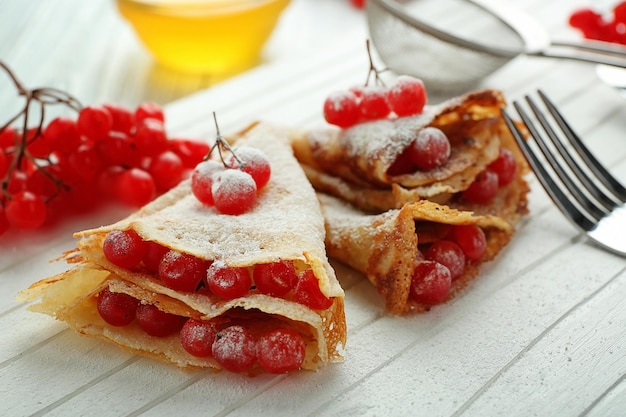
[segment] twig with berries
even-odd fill
[[[323,108],[324,116],[327,122],[342,128],[347,128],[360,123],[391,117],[400,117],[416,115],[421,113],[427,101],[426,90],[422,81],[414,77],[403,75],[398,76],[392,86],[387,87],[379,75],[388,69],[377,69],[374,64],[370,47],[369,39],[366,44],[369,61],[369,67],[365,84],[348,89],[331,93],[325,101]],[[373,79],[374,85],[369,85]]]
[[[252,209],[257,197],[257,191],[266,185],[271,175],[270,161],[263,151],[254,147],[246,146],[231,147],[221,134],[214,111],[213,116],[216,128],[216,136],[215,143],[202,162],[195,167],[191,179],[191,188],[194,195],[199,201],[208,206],[214,206],[221,214],[240,215]],[[211,158],[216,148],[219,159]]]
[[[133,111],[117,104],[92,105],[84,106],[72,95],[51,87],[27,89],[10,68],[0,60],[0,70],[5,72],[25,102],[18,112],[0,126],[0,235],[12,228],[20,230],[36,229],[64,218],[94,210],[111,201],[117,201],[130,206],[141,206],[179,183],[187,171],[193,169],[211,147],[206,143],[190,139],[170,138],[166,134],[163,108],[154,103],[142,103]],[[48,108],[55,105],[76,112],[76,116],[53,116]]]
[[[13,137],[13,144],[3,156],[5,160],[4,163],[0,162],[0,178],[6,175],[2,182],[2,193],[4,199],[12,199],[12,194],[9,189],[10,180],[15,172],[29,164],[51,180],[55,184],[57,191],[51,198],[55,196],[64,185],[62,181],[54,176],[46,167],[50,164],[49,155],[42,154],[40,147],[35,142],[42,138],[47,106],[52,105],[64,105],[76,111],[80,111],[82,107],[81,103],[74,97],[58,89],[46,87],[42,88],[28,89],[22,84],[14,73],[4,62],[0,61],[0,66],[7,74],[17,90],[19,96],[24,97],[25,101],[20,111],[0,127],[0,135],[4,135],[6,141]],[[35,105],[39,105],[39,110],[36,127],[30,127],[31,111]],[[15,129],[11,128],[14,123],[21,127]],[[11,162],[5,161],[8,156]]]

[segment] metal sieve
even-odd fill
[[[372,43],[381,59],[389,69],[399,74],[408,74],[422,79],[429,89],[444,92],[466,89],[519,55],[526,55],[568,59],[626,67],[626,48],[620,45],[614,45],[601,42],[553,42],[545,29],[529,15],[506,0],[367,0],[367,19]]]

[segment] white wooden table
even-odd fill
[[[61,322],[26,311],[26,305],[13,301],[17,292],[32,282],[65,269],[65,264],[48,262],[73,246],[71,231],[113,220],[124,213],[109,212],[69,222],[50,232],[0,238],[0,415],[195,416],[293,416],[297,415],[390,416],[626,416],[626,260],[593,246],[559,214],[535,180],[531,180],[530,211],[510,245],[459,298],[426,314],[399,318],[386,314],[372,286],[338,264],[338,274],[346,291],[348,336],[345,361],[320,372],[250,378],[226,373],[188,372],[118,350],[111,345],[76,335]],[[45,2],[0,0],[0,58],[10,65],[27,85],[45,85],[66,89],[87,104],[114,101],[132,106],[148,99],[167,104],[167,127],[171,132],[206,137],[213,134],[210,111],[219,112],[222,131],[232,131],[258,119],[305,127],[322,123],[321,104],[327,92],[362,82],[367,68],[363,45],[366,29],[362,14],[340,0],[294,0],[267,48],[263,65],[227,81],[175,77],[155,67],[109,1],[50,0]],[[521,57],[486,79],[483,86],[502,89],[510,101],[541,88],[556,102],[600,159],[626,182],[626,101],[596,79],[593,65]],[[516,0],[531,11],[556,35],[571,36],[565,25],[567,13],[583,1]],[[10,113],[17,99],[2,86],[0,97],[0,117]]]

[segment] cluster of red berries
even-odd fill
[[[448,297],[452,283],[462,275],[465,269],[467,261],[476,261],[482,258],[487,246],[486,237],[482,229],[475,225],[452,225],[445,239],[436,242],[424,248],[423,258],[418,264],[413,273],[411,288],[411,295],[416,301],[426,304],[433,305],[445,301]]]
[[[159,194],[175,186],[208,152],[209,144],[187,139],[169,138],[165,130],[163,109],[155,103],[143,103],[133,111],[123,106],[111,104],[87,106],[79,110],[77,118],[63,116],[55,118],[47,124],[29,129],[25,135],[18,129],[6,125],[0,134],[0,177],[3,194],[0,198],[0,234],[12,227],[19,229],[34,229],[79,212],[87,212],[111,201],[118,201],[131,206],[142,206]]]
[[[220,261],[208,261],[170,249],[152,241],[144,241],[133,229],[125,231],[113,231],[108,233],[103,242],[103,251],[106,258],[112,263],[122,268],[132,270],[143,268],[156,277],[167,287],[177,291],[206,293],[228,300],[246,296],[253,287],[260,293],[276,297],[289,298],[314,310],[323,310],[332,306],[332,300],[322,293],[317,279],[310,269],[298,273],[292,261],[279,261],[266,264],[257,264],[254,268],[232,267]]]
[[[588,39],[622,44],[626,45],[626,1],[617,4],[613,9],[610,18],[603,15],[592,8],[586,7],[575,10],[569,17],[569,24],[574,28],[580,30],[584,37]]]
[[[317,279],[310,269],[298,273],[293,262],[287,260],[255,265],[251,268],[231,267],[220,261],[208,261],[167,248],[155,242],[143,240],[133,229],[124,231],[118,230],[109,232],[103,241],[103,253],[110,262],[122,268],[147,272],[154,276],[167,287],[176,291],[195,292],[228,300],[246,296],[253,289],[259,293],[275,297],[287,298],[315,310],[324,310],[331,307],[333,300],[322,293]],[[104,290],[99,294],[97,302],[99,314],[108,323],[115,326],[125,326],[134,322],[150,336],[164,337],[180,331],[181,344],[186,351],[195,356],[202,357],[212,355],[224,368],[234,372],[242,372],[248,370],[257,362],[265,372],[282,373],[299,369],[305,356],[305,343],[299,334],[287,329],[273,330],[256,339],[248,330],[241,326],[226,327],[218,331],[214,324],[166,313],[151,305],[141,305],[139,301],[127,295]]]
[[[256,362],[265,372],[277,374],[300,370],[306,354],[306,344],[301,335],[292,330],[279,327],[262,334],[258,339],[243,325],[231,325],[218,329],[217,324],[164,312],[152,304],[141,304],[139,300],[127,294],[113,292],[105,288],[97,297],[97,308],[100,315],[108,324],[115,326],[127,326],[134,322],[147,334],[154,337],[167,337],[179,332],[181,346],[190,354],[196,357],[213,357],[223,368],[233,372],[244,372],[250,370]]]
[[[386,87],[382,85],[370,86],[358,86],[345,91],[338,91],[329,95],[324,103],[323,110],[326,121],[331,124],[344,128],[352,126],[358,123],[386,118],[394,114],[399,117],[415,115],[422,112],[427,100],[426,90],[422,80],[411,76],[403,75],[397,78],[392,86]]]
[[[506,148],[501,148],[497,159],[487,166],[487,168],[480,173],[473,182],[462,194],[463,199],[472,203],[485,204],[492,200],[496,195],[499,189],[511,183],[515,177],[517,170],[517,164],[514,156],[512,152]]]
[[[257,192],[268,183],[271,175],[271,166],[268,158],[263,151],[253,147],[245,146],[231,148],[218,131],[215,143],[203,161],[194,168],[191,178],[191,190],[195,197],[204,204],[208,206],[214,206],[220,213],[232,215],[242,214],[250,210],[256,202]],[[217,154],[214,160],[210,158],[215,150]]]

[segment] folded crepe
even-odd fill
[[[322,193],[318,195],[326,221],[326,246],[328,255],[364,274],[384,299],[386,309],[395,314],[401,314],[428,310],[433,305],[421,302],[412,296],[411,289],[414,272],[419,264],[426,261],[424,254],[429,246],[436,242],[449,239],[451,227],[473,225],[483,230],[486,240],[486,247],[479,259],[466,259],[461,275],[453,280],[445,301],[453,298],[477,276],[482,265],[496,256],[512,237],[514,230],[512,225],[500,217],[489,215],[476,215],[471,212],[458,210],[425,200],[404,205],[401,209],[393,209],[380,214],[369,214],[337,198]]]
[[[48,314],[66,322],[79,333],[109,340],[133,352],[170,362],[184,368],[223,368],[212,356],[196,357],[183,349],[178,331],[166,337],[149,336],[135,322],[122,326],[109,325],[99,314],[97,308],[98,297],[105,290],[116,293],[125,293],[145,304],[150,304],[167,313],[211,323],[218,333],[229,325],[243,326],[258,338],[272,329],[283,328],[297,332],[306,344],[306,353],[302,365],[303,369],[316,369],[328,362],[340,359],[346,336],[343,292],[327,259],[324,244],[324,221],[314,192],[295,159],[284,129],[261,123],[238,134],[236,146],[245,145],[261,149],[269,158],[272,170],[270,181],[259,193],[257,202],[251,211],[236,216],[221,214],[197,200],[191,192],[190,181],[186,181],[125,219],[111,225],[76,233],[79,248],[66,254],[66,260],[77,265],[65,273],[37,282],[20,294],[25,301],[40,298],[40,303],[29,306],[31,310]],[[231,299],[222,299],[204,288],[193,291],[177,291],[165,285],[158,275],[140,264],[131,270],[117,266],[108,260],[103,251],[103,241],[109,232],[133,229],[142,239],[205,261],[222,263],[229,267],[242,267],[251,270],[255,265],[283,261],[292,262],[301,276],[312,273],[322,294],[330,300],[330,307],[316,310],[296,301],[291,293],[278,297],[260,293],[253,283],[247,295]],[[261,372],[257,363],[250,372]]]
[[[528,186],[523,178],[528,169],[524,158],[514,141],[500,113],[500,109],[506,104],[502,94],[495,90],[483,90],[456,97],[437,105],[427,105],[422,113],[414,116],[380,120],[358,124],[345,130],[330,126],[293,133],[291,139],[295,154],[311,182],[318,191],[336,196],[357,206],[366,211],[377,212],[401,208],[406,204],[425,199],[457,208],[487,214],[496,214],[514,224],[526,211]],[[449,139],[451,146],[450,158],[444,164],[428,171],[415,170],[407,173],[395,173],[393,169],[394,164],[416,137],[418,132],[426,127],[435,127],[441,129]],[[488,206],[470,203],[462,198],[462,194],[488,165],[498,158],[501,146],[513,152],[518,168],[515,180],[498,190],[498,194]]]

